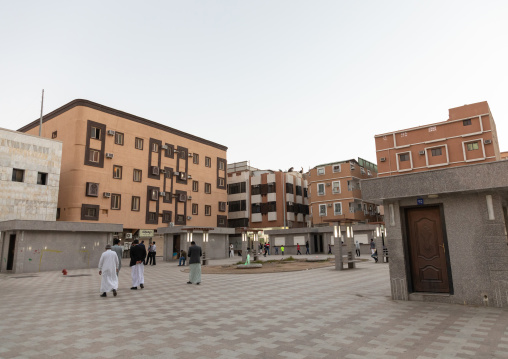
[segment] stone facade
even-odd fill
[[[24,220],[37,220],[56,221],[62,151],[62,143],[58,141],[4,129],[0,129],[0,221],[19,219]],[[13,181],[13,169],[24,171],[20,175],[21,182]],[[42,179],[39,174],[43,175]]]

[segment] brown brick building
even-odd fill
[[[467,164],[496,161],[501,159],[495,123],[487,102],[481,102],[449,109],[449,120],[383,134],[375,136],[378,169],[380,177],[439,168],[459,166]]]
[[[214,227],[227,227],[226,158],[227,147],[149,120],[86,100],[77,99],[59,108],[43,117],[42,136],[62,140],[63,150],[57,216],[60,221],[94,221],[104,223],[122,223],[125,232],[135,233],[140,229],[155,229],[162,226],[183,225]],[[18,130],[32,134],[38,134],[39,129],[37,120]]]

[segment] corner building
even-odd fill
[[[63,150],[57,216],[59,221],[114,223],[123,224],[124,232],[135,234],[140,229],[155,229],[162,226],[179,226],[227,227],[226,158],[227,147],[149,120],[86,100],[77,99],[59,108],[43,117],[42,136],[63,142]],[[18,130],[31,134],[38,134],[40,124],[38,119]]]
[[[375,136],[378,169],[380,177],[458,166],[470,164],[497,161],[501,159],[495,123],[487,102],[477,103],[449,109],[449,120],[383,134]]]

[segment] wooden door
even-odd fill
[[[445,251],[443,231],[442,223],[440,213],[440,207],[423,207],[421,208],[406,209],[410,267],[412,279],[413,288],[415,292],[425,292],[446,293],[450,292],[447,257]]]

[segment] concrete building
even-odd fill
[[[140,229],[155,230],[159,227],[192,225],[212,227],[227,227],[226,158],[227,147],[143,118],[90,101],[78,99],[70,102],[43,117],[42,136],[63,142],[63,149],[58,210],[60,221],[123,224],[123,232],[120,237],[136,236]],[[37,120],[19,129],[31,135],[39,132]]]
[[[0,129],[0,221],[15,220],[30,220],[55,221],[57,216],[57,205],[59,189],[60,171],[62,156],[62,143],[58,141],[4,129]]]
[[[260,170],[250,166],[247,161],[228,164],[228,218],[230,227],[272,228],[277,227],[299,228],[307,226],[309,210],[309,204],[307,194],[307,181],[304,174],[294,171],[286,171]]]
[[[311,222],[312,226],[327,226],[335,222],[357,222],[364,223],[381,221],[382,217],[379,206],[371,202],[362,199],[362,191],[360,185],[360,180],[364,179],[377,177],[377,165],[360,158],[357,160],[352,159],[319,165],[311,169],[308,176],[309,184],[311,215]],[[362,242],[368,239],[364,238]]]
[[[388,247],[392,298],[396,300],[414,300],[503,307],[508,307],[508,175],[508,161],[495,161],[380,178],[362,181],[362,193],[365,200],[380,201],[384,204],[387,235],[385,240]]]
[[[381,134],[375,136],[378,170],[379,177],[422,171],[438,168],[461,166],[473,163],[489,162],[496,161],[501,159],[496,129],[493,117],[487,102],[481,102],[449,109],[449,117],[447,121]]]

